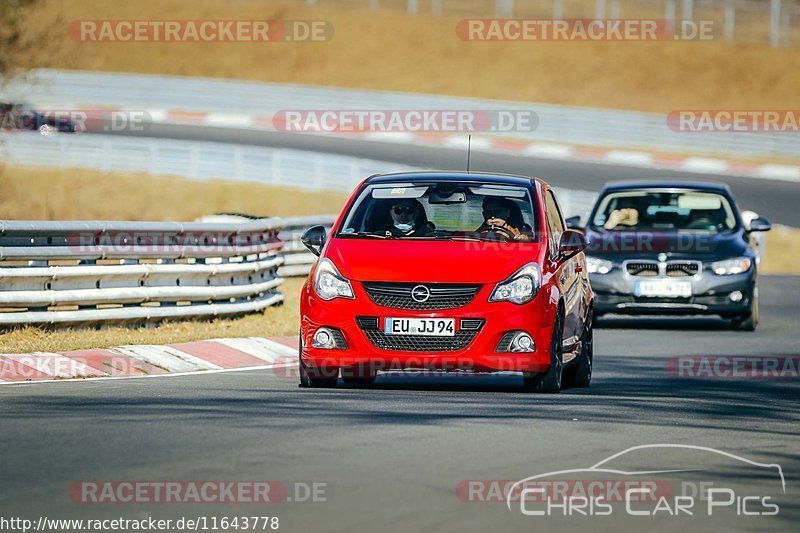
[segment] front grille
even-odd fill
[[[511,344],[515,336],[521,332],[517,331],[509,331],[502,337],[495,350],[497,352],[511,352]]]
[[[331,329],[332,337],[334,341],[335,348],[338,349],[344,350],[348,347],[344,337],[341,331],[337,329]]]
[[[672,261],[667,263],[666,268],[666,273],[668,277],[684,277],[697,275],[700,270],[700,263],[692,261]]]
[[[633,276],[657,276],[659,272],[659,268],[657,263],[647,262],[627,262],[626,267],[627,273]]]
[[[459,331],[452,337],[434,337],[414,335],[386,335],[382,330],[364,330],[365,334],[371,343],[379,349],[395,351],[426,352],[444,352],[457,351],[466,348],[472,341],[478,332],[474,330],[468,331]]]
[[[485,324],[485,319],[461,319],[459,330],[451,337],[434,337],[419,335],[388,335],[379,329],[379,319],[375,317],[356,317],[356,321],[371,343],[379,349],[397,351],[426,352],[441,352],[458,351],[468,346]]]
[[[689,277],[697,275],[701,269],[701,263],[697,261],[675,260],[663,263],[665,271],[666,277]],[[660,264],[653,261],[630,261],[625,263],[625,267],[628,274],[632,276],[649,277],[660,276]]]
[[[480,285],[446,284],[433,283],[429,284],[407,283],[363,283],[364,287],[371,300],[378,305],[391,308],[410,310],[437,310],[452,309],[465,306],[471,302],[480,289]],[[412,290],[419,285],[426,287],[430,292],[429,298],[423,302],[418,302],[412,298]]]

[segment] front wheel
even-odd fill
[[[592,374],[593,356],[593,325],[594,311],[590,309],[587,316],[581,341],[581,352],[577,361],[564,371],[564,383],[565,387],[585,388],[590,386]]]
[[[525,389],[531,392],[556,394],[560,392],[561,388],[563,368],[563,317],[559,311],[553,328],[553,332],[550,350],[551,358],[551,364],[547,371],[543,373],[523,373],[523,385]]]
[[[758,299],[758,288],[756,284],[754,287],[751,299],[750,311],[748,313],[732,319],[732,328],[737,331],[749,331],[751,332],[756,330],[758,323],[759,300]]]

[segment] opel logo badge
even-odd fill
[[[430,289],[423,285],[418,285],[413,288],[411,292],[411,296],[414,301],[418,303],[423,303],[427,301],[430,297]]]

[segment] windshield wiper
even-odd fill
[[[338,237],[352,237],[350,236],[361,237],[376,238],[383,239],[392,238],[391,234],[379,234],[363,231],[355,232],[339,233]]]
[[[459,241],[468,241],[479,242],[482,240],[475,237],[465,236],[441,235],[421,235],[419,236],[413,235],[409,236],[405,236],[397,237],[398,239],[409,240],[436,240]]]

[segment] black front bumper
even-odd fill
[[[692,284],[692,296],[687,298],[673,297],[653,297],[635,296],[634,289],[637,281],[655,278],[641,278],[629,275],[617,267],[607,274],[590,274],[590,281],[595,297],[595,311],[599,314],[610,313],[664,315],[718,315],[728,318],[748,313],[750,309],[755,277],[754,269],[742,274],[723,276],[719,276],[706,272],[699,276],[679,278]],[[737,291],[742,292],[743,298],[736,303],[730,299],[730,294]]]

